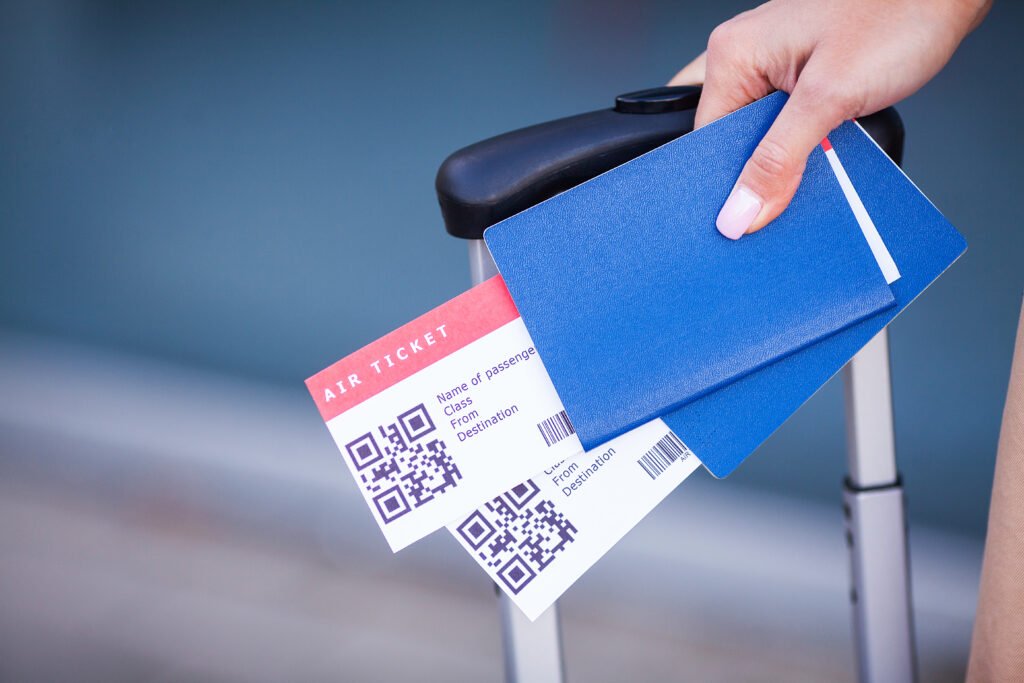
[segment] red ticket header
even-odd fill
[[[327,421],[519,317],[518,312],[500,276],[495,276],[344,358],[306,380],[306,384],[323,418]]]

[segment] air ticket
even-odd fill
[[[526,329],[500,277],[492,278],[315,374],[306,383],[369,508],[394,552],[429,534],[552,465],[579,456],[584,452]],[[615,439],[615,451],[638,459],[651,447],[648,431],[637,430]]]
[[[449,531],[530,620],[534,620],[700,465],[698,459],[661,419],[656,419],[591,451],[554,464],[489,501],[465,517],[449,525]]]

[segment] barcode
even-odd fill
[[[350,442],[345,447],[364,489],[372,498],[373,504],[382,521],[387,524],[457,487],[462,475],[447,449],[445,442],[438,437],[434,422],[422,403],[396,416],[393,423],[386,423]]]
[[[532,480],[527,480],[481,506],[457,527],[457,532],[512,594],[518,594],[574,542],[578,530],[552,502],[541,495],[539,486]]]
[[[656,479],[661,474],[673,463],[681,459],[686,459],[690,454],[689,450],[675,434],[670,432],[661,439],[648,451],[637,462],[652,479]]]
[[[575,433],[575,430],[564,410],[555,415],[542,421],[537,426],[544,439],[547,446],[549,447]]]

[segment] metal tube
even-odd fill
[[[471,278],[474,286],[490,278],[498,273],[497,268],[483,240],[468,240],[468,252]]]
[[[844,370],[846,409],[848,474],[851,484],[859,489],[895,484],[898,477],[896,465],[888,339],[887,330],[883,329],[851,361]]]
[[[564,679],[564,668],[557,603],[553,605],[534,622],[530,621],[496,585],[501,616],[505,673],[507,683],[561,683]],[[469,240],[469,259],[472,282],[476,285],[498,273],[497,269],[483,240]]]
[[[560,627],[556,604],[552,606],[532,623],[509,598],[496,587],[499,597],[504,646],[505,679],[510,683],[562,683],[564,679],[564,665],[562,655]]]
[[[846,405],[848,474],[844,492],[844,511],[846,519],[846,538],[849,549],[852,585],[850,595],[859,680],[865,683],[910,683],[917,678],[910,592],[909,567],[903,493],[896,465],[893,412],[887,331],[883,330],[854,357],[844,370]]]

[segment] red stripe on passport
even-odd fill
[[[328,421],[519,317],[518,312],[501,277],[495,276],[344,358],[306,380],[306,384],[324,420]]]

